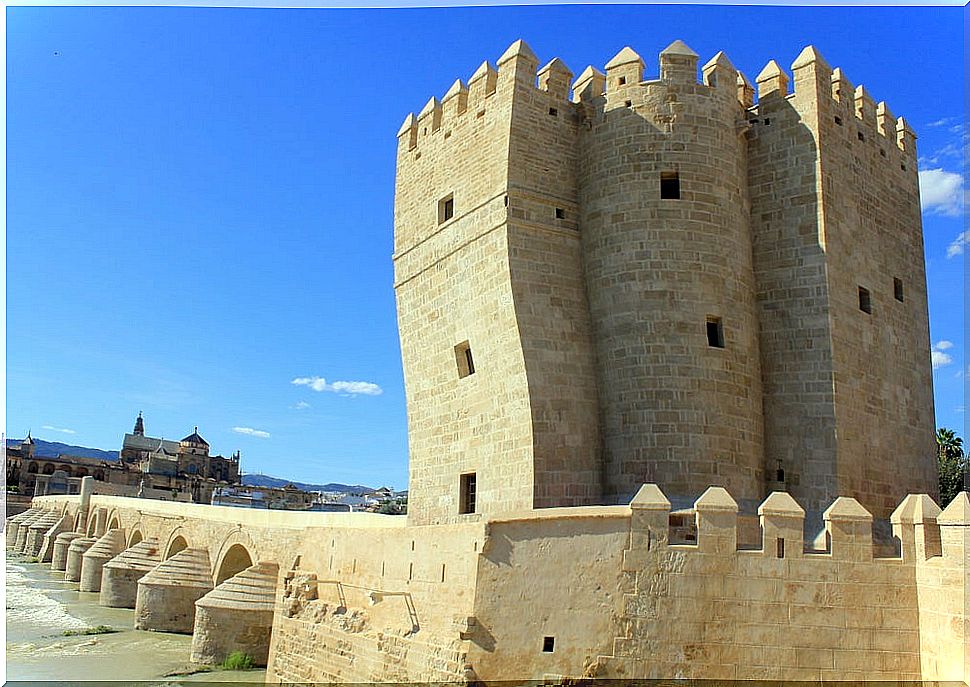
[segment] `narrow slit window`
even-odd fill
[[[439,224],[446,222],[454,217],[454,201],[453,194],[450,194],[438,202],[438,220]]]
[[[857,131],[858,140],[864,142],[865,140],[865,136],[862,131],[858,132]]]
[[[724,348],[723,324],[721,318],[709,317],[706,323],[706,328],[708,343],[710,347],[720,348]]]
[[[455,353],[458,370],[459,378],[463,378],[471,375],[475,373],[475,369],[474,362],[469,342],[465,341],[455,346]]]
[[[770,118],[767,118],[767,116],[764,120],[764,124],[767,126],[770,125]]]
[[[861,286],[858,287],[859,307],[860,310],[868,314],[872,314],[871,298],[869,290]]]
[[[776,554],[777,558],[782,559],[785,557],[785,538],[777,538],[776,543]]]
[[[558,219],[564,219],[565,217],[565,212],[563,208],[556,208],[555,211],[555,217]]]
[[[662,172],[660,180],[660,193],[661,199],[680,199],[680,185],[678,172]]]
[[[842,121],[841,117],[837,116],[835,116],[834,119],[836,125],[841,126],[842,126]]]
[[[468,473],[460,476],[460,489],[459,512],[462,514],[470,514],[475,512],[476,508],[477,486],[477,480],[476,473]]]
[[[902,280],[898,278],[893,278],[894,288],[894,298],[900,302],[904,302],[904,297],[903,284]]]
[[[555,642],[555,638],[552,636],[545,636],[543,639],[542,651],[545,653],[550,653],[554,652]]]
[[[550,108],[549,109],[549,115],[552,116],[558,116],[558,112],[557,108],[552,107]]]

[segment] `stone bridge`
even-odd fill
[[[256,510],[91,494],[91,477],[83,479],[80,496],[43,496],[33,499],[32,508],[8,521],[7,545],[65,573],[65,580],[77,582],[81,592],[99,592],[102,606],[135,608],[135,629],[194,634],[192,661],[203,663],[219,663],[233,650],[249,653],[258,665],[266,665],[280,569],[290,570],[299,566],[299,555],[308,535],[346,526],[351,519],[354,528],[402,529],[405,518],[365,513],[335,513]]]

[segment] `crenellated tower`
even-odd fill
[[[747,509],[773,490],[788,490],[815,512],[838,496],[855,496],[878,516],[887,516],[905,492],[934,492],[932,385],[913,131],[807,47],[792,66],[795,92],[788,93],[789,76],[772,60],[752,84],[720,52],[698,70],[698,55],[679,40],[660,53],[659,78],[644,80],[644,61],[625,47],[600,71],[590,65],[576,78],[558,57],[542,67],[526,44],[517,40],[492,67],[488,62],[406,120],[398,135],[394,265],[409,420],[410,468],[409,516],[414,524],[457,521],[475,512],[499,513],[542,507],[627,502],[645,481],[660,484],[674,503],[688,505],[711,484],[729,489]]]

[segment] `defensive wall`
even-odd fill
[[[55,538],[72,525],[91,535],[89,548],[119,535],[124,547],[100,563],[105,587],[127,555],[157,541],[157,558],[136,582],[139,605],[135,619],[141,628],[194,632],[193,658],[215,661],[238,646],[265,658],[270,683],[313,682],[556,680],[561,678],[890,679],[965,681],[970,674],[969,603],[970,498],[962,492],[942,513],[928,495],[908,495],[891,518],[898,554],[880,557],[874,553],[871,515],[852,498],[839,498],[825,511],[823,536],[804,535],[804,511],[787,493],[774,493],[759,506],[758,542],[739,542],[737,504],[723,488],[710,487],[688,512],[671,513],[670,503],[656,485],[644,485],[629,505],[535,510],[447,525],[407,526],[404,517],[362,514],[273,512],[92,495],[85,514],[78,496],[36,497],[26,519],[11,521],[10,540],[34,517]],[[186,610],[185,593],[196,606],[177,628],[167,624]],[[689,515],[689,527],[670,528],[671,522]]]

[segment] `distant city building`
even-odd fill
[[[29,433],[19,446],[6,447],[6,470],[7,486],[23,494],[77,493],[80,478],[89,475],[96,479],[96,493],[209,503],[214,490],[220,486],[239,484],[239,451],[228,457],[210,455],[209,443],[198,433],[198,428],[180,441],[145,436],[144,418],[139,412],[132,433],[125,434],[118,461],[61,454],[56,457],[37,457],[35,442]]]

